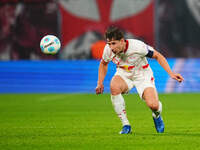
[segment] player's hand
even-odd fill
[[[98,84],[96,88],[96,94],[102,94],[104,90],[104,85],[102,84]]]
[[[183,80],[184,82],[184,78],[179,74],[173,73],[175,74],[170,75],[171,77],[172,78],[176,80],[181,83]]]

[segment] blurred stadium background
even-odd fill
[[[105,42],[103,36],[105,29],[110,25],[115,25],[123,29],[127,38],[137,38],[153,46],[168,58],[169,63],[173,70],[180,73],[184,76],[185,80],[182,84],[179,84],[169,78],[163,70],[154,60],[149,60],[156,77],[156,83],[159,92],[165,93],[176,92],[200,92],[200,71],[199,67],[200,61],[200,12],[200,5],[198,0],[178,0],[174,1],[168,0],[92,0],[0,0],[0,93],[94,93],[94,89],[96,85],[99,60],[100,60]],[[59,54],[55,55],[46,55],[41,53],[39,43],[42,37],[48,34],[52,34],[58,36],[62,42],[62,48]],[[115,70],[111,62],[109,69],[109,74],[105,81],[105,92],[109,93],[109,81]]]

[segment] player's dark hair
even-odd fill
[[[124,38],[124,34],[119,28],[114,26],[112,26],[108,27],[108,29],[106,31],[104,37],[105,35],[105,39],[106,39],[113,40],[111,39],[118,40],[122,40],[120,39]]]

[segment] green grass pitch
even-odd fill
[[[153,150],[193,150],[200,149],[200,94],[160,94],[159,97],[163,104],[163,117],[165,124],[165,134],[160,134],[156,133],[150,111],[145,104],[136,94],[125,95],[127,114],[133,129],[133,134],[127,135],[120,135],[118,134],[121,129],[121,123],[114,111],[108,94],[101,95],[85,94],[9,94],[0,94],[0,149],[3,150],[83,150]]]

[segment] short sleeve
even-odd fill
[[[136,50],[138,54],[142,56],[146,56],[149,52],[150,51],[154,51],[153,47],[150,46],[141,41],[137,40],[135,44],[137,45],[135,45],[137,50]]]
[[[109,62],[113,59],[111,57],[112,53],[108,45],[107,44],[104,48],[103,55],[102,54],[102,58],[105,62]]]
[[[154,51],[153,47],[152,47],[148,45],[147,44],[147,48],[148,52],[146,56],[147,57],[152,58],[153,56]]]

